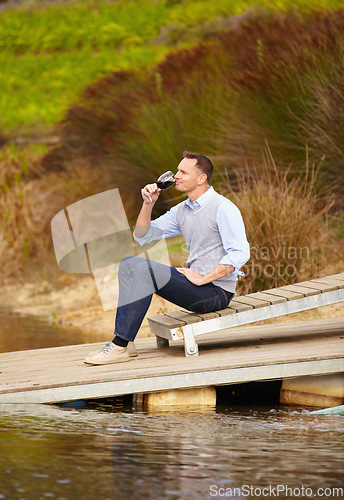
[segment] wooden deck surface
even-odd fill
[[[46,403],[105,397],[180,388],[237,383],[258,380],[271,380],[297,376],[344,372],[344,321],[344,317],[329,320],[234,328],[202,336],[198,342],[201,347],[201,356],[185,358],[183,342],[175,342],[171,347],[162,350],[156,348],[155,338],[138,339],[135,343],[138,351],[138,357],[124,363],[101,366],[86,365],[82,361],[88,353],[100,349],[102,343],[13,352],[0,354],[0,403]]]

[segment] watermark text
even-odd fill
[[[230,498],[253,497],[265,497],[270,498],[282,496],[289,498],[300,498],[304,497],[323,498],[337,498],[344,497],[344,488],[338,487],[324,487],[314,488],[305,486],[295,487],[291,487],[287,485],[280,484],[275,486],[269,485],[262,487],[258,487],[250,485],[243,485],[240,487],[220,487],[215,484],[211,484],[209,493],[211,497],[221,498],[224,497]]]

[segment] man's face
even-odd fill
[[[197,159],[184,158],[178,166],[178,171],[175,175],[175,189],[179,191],[187,193],[191,192],[199,186],[199,179],[201,174],[199,169],[195,166],[197,162]]]

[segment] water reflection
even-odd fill
[[[0,309],[0,353],[31,349],[35,349],[61,346],[68,345],[75,345],[90,342],[100,342],[109,338],[109,333],[101,333],[76,327],[54,324],[54,320],[49,321],[46,319],[34,316],[27,316]]]
[[[180,408],[144,411],[133,410],[130,396],[102,401],[76,402],[59,406],[39,405],[0,405],[0,499],[21,499],[34,500],[48,498],[73,500],[81,498],[88,500],[124,499],[191,499],[224,498],[216,493],[221,488],[233,488],[231,498],[252,498],[236,492],[244,485],[259,487],[286,485],[293,487],[308,486],[312,488],[344,487],[342,478],[344,423],[343,416],[309,415],[307,411],[286,409],[257,409],[226,406],[223,397],[217,408],[204,411]],[[0,352],[22,349],[46,347],[96,341],[94,333],[79,329],[52,327],[45,321],[9,314],[0,318]]]
[[[189,499],[210,498],[210,485],[227,488],[248,485],[260,486],[284,484],[296,487],[307,485],[313,488],[343,486],[342,476],[344,421],[341,417],[315,417],[300,411],[253,411],[246,409],[221,408],[212,414],[172,412],[166,411],[158,413],[133,412],[128,405],[119,410],[109,404],[104,408],[93,403],[94,409],[70,410],[52,406],[1,405],[0,478],[2,498],[74,498],[124,499],[133,497],[155,499]]]

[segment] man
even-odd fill
[[[99,353],[88,356],[84,362],[95,365],[120,362],[129,360],[128,343],[133,341],[147,312],[154,292],[169,301],[179,306],[198,313],[210,312],[226,308],[234,295],[237,276],[241,274],[240,269],[249,259],[249,245],[246,238],[244,224],[239,210],[234,204],[214,191],[210,184],[213,171],[213,166],[209,158],[199,153],[184,152],[184,157],[178,166],[178,171],[175,177],[175,189],[189,196],[187,200],[177,205],[156,220],[151,221],[152,210],[161,193],[156,184],[148,184],[141,190],[143,204],[137,220],[134,235],[136,240],[142,245],[149,242],[182,234],[186,242],[189,254],[186,268],[173,268],[138,257],[129,257],[121,261],[119,269],[119,298],[115,326],[115,337]]]

